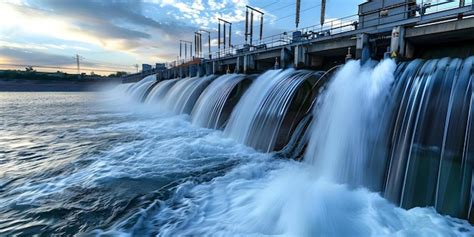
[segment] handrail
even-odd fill
[[[224,50],[216,50],[211,52],[210,59],[223,59],[234,56],[244,54],[248,52],[256,52],[273,48],[290,45],[294,43],[304,43],[316,39],[362,29],[376,25],[381,25],[380,21],[384,19],[398,17],[402,15],[411,14],[403,20],[414,18],[413,19],[419,18],[421,22],[424,16],[464,7],[458,5],[450,6],[440,9],[439,6],[445,6],[453,1],[448,0],[434,4],[412,5],[404,4],[396,7],[408,6],[407,10],[394,14],[388,15],[384,17],[379,16],[373,19],[364,19],[363,22],[359,22],[361,18],[371,14],[376,14],[390,7],[382,8],[367,14],[357,14],[331,20],[326,22],[322,25],[314,25],[297,29],[295,31],[283,32],[278,34],[267,36],[252,45],[246,44],[242,44],[234,45]],[[178,66],[190,62],[196,58],[190,59],[182,59],[166,64],[172,67]],[[466,3],[465,7],[471,6],[471,11],[474,10],[474,0],[470,3]],[[458,14],[452,13],[449,17],[457,17]],[[432,7],[437,7],[432,11]]]

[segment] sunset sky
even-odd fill
[[[243,43],[245,8],[247,4],[263,10],[265,14],[264,36],[295,29],[295,0],[140,0],[107,1],[91,0],[0,0],[0,68],[25,68],[21,65],[57,66],[61,68],[75,68],[74,56],[78,54],[83,57],[82,64],[85,73],[91,71],[87,68],[95,69],[95,73],[106,74],[110,71],[135,71],[134,64],[165,62],[175,60],[179,53],[179,39],[191,41],[195,38],[193,32],[200,28],[210,30],[214,39],[217,35],[217,16],[233,22],[233,44]],[[337,18],[357,14],[357,5],[365,1],[357,0],[327,0],[327,18]],[[301,27],[319,24],[320,1],[312,0],[301,0]]]

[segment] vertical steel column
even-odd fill
[[[221,25],[219,20],[218,25],[218,53],[220,57],[220,49],[221,49],[220,45],[221,41],[220,43],[221,36],[220,33],[221,29]]]
[[[229,40],[228,44],[229,42],[229,48],[233,47],[232,46],[231,42],[232,32],[232,23],[230,23],[229,26],[229,37],[228,42]]]
[[[249,31],[250,39],[250,45],[252,45],[253,37],[253,11],[251,11],[250,16],[250,33]]]
[[[322,0],[321,3],[321,7],[320,20],[321,28],[324,25],[325,21],[325,14],[326,4],[326,0]]]
[[[298,28],[298,27],[300,20],[300,0],[296,0],[296,6],[295,21],[296,28]]]
[[[249,12],[247,7],[246,12],[245,27],[245,41],[247,44],[248,38],[248,28]]]
[[[198,41],[197,43],[198,39],[197,41],[197,35],[195,31],[194,37],[194,41],[195,49],[194,47],[195,54],[196,56],[197,52],[198,46],[197,48]]]
[[[226,24],[224,21],[223,26],[223,43],[224,53],[225,55],[226,47]]]
[[[208,48],[209,58],[210,60],[212,56],[211,53],[211,39],[210,32],[208,32]]]

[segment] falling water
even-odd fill
[[[393,61],[385,60],[373,68],[367,65],[361,67],[357,61],[349,62],[335,75],[314,111],[313,133],[306,155],[306,162],[311,163],[319,176],[332,182],[344,183],[353,186],[363,186],[382,193],[390,200],[406,208],[421,206],[434,206],[438,211],[462,218],[472,218],[472,169],[474,157],[471,133],[472,129],[473,71],[474,57],[464,60],[444,58],[446,59],[424,61],[416,60],[396,66]]]
[[[160,82],[155,86],[153,88],[150,92],[145,101],[146,103],[151,104],[161,102],[164,98],[166,94],[178,80],[179,79],[174,79],[170,80],[165,80]]]
[[[401,66],[406,68],[398,77],[394,89],[396,97],[393,109],[397,111],[394,115],[393,135],[389,169],[387,175],[385,195],[388,199],[400,204],[407,209],[416,206],[435,206],[438,211],[462,218],[472,218],[472,170],[474,159],[472,134],[473,94],[473,71],[474,57],[463,60],[446,58],[426,61],[416,60]]]
[[[214,80],[203,92],[197,101],[195,106],[191,114],[193,123],[199,126],[216,129],[222,126],[227,119],[234,106],[238,101],[243,93],[246,89],[248,84],[240,83],[246,78],[245,75],[233,74],[227,74],[229,75],[224,75]]]
[[[181,80],[174,84],[172,88],[168,91],[164,99],[164,104],[166,108],[176,114],[182,114],[184,113],[189,114],[192,110],[197,99],[202,92],[212,80],[215,76],[207,76],[205,77],[185,78]]]
[[[369,65],[361,66],[359,61],[348,62],[333,78],[324,94],[320,99],[320,106],[315,107],[314,114],[313,134],[310,141],[306,155],[306,162],[311,163],[320,176],[332,181],[359,186],[373,186],[374,184],[368,182],[379,182],[383,177],[384,164],[383,157],[377,157],[373,160],[370,159],[372,147],[376,138],[381,116],[382,107],[387,99],[391,83],[393,82],[393,73],[396,66],[392,60],[385,60],[372,69]]]
[[[138,101],[142,101],[146,93],[150,86],[154,84],[156,81],[156,75],[150,75],[135,84],[129,88],[130,93],[132,98],[136,99]]]
[[[225,129],[225,134],[230,137],[242,143],[253,147],[259,150],[268,152],[273,150],[282,131],[285,118],[290,107],[298,109],[302,105],[311,101],[308,97],[314,96],[311,86],[307,89],[297,93],[304,83],[312,74],[311,72],[301,71],[296,72],[292,69],[282,71],[280,70],[272,70],[260,75],[243,96],[232,113],[228,124]],[[299,105],[291,106],[294,101],[295,97],[299,98]],[[296,126],[295,120],[287,122],[293,127]],[[290,134],[292,129],[287,127],[286,135]],[[302,113],[298,116],[294,113],[293,118],[301,117]],[[296,112],[301,113],[301,109]]]
[[[211,233],[226,235],[238,233],[273,235],[395,235],[408,236],[435,232],[444,235],[471,234],[474,230],[465,222],[441,216],[435,210],[456,217],[473,220],[472,170],[473,160],[473,79],[472,67],[474,59],[415,60],[397,65],[391,60],[362,65],[357,61],[352,61],[341,67],[325,87],[319,73],[291,70],[272,70],[260,75],[246,91],[244,75],[225,75],[215,79],[211,77],[171,80],[149,85],[147,102],[154,107],[156,101],[175,113],[191,113],[191,121],[198,126],[217,128],[225,126],[223,135],[233,139],[219,138],[215,141],[235,141],[266,152],[280,149],[278,142],[289,145],[277,154],[289,157],[300,157],[306,143],[300,141],[310,139],[303,162],[257,158],[261,153],[250,152],[251,159],[241,159],[238,166],[221,177],[200,184],[182,183],[168,200],[152,204],[143,212],[118,224],[115,228],[127,233],[152,234],[148,229],[157,229],[161,234],[203,235]],[[217,147],[197,146],[209,152],[221,145],[212,143]],[[398,208],[394,204],[401,206],[409,210]],[[411,208],[430,206],[435,208]]]

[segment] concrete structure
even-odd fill
[[[388,56],[402,60],[417,57],[426,58],[433,57],[441,44],[449,48],[455,47],[461,54],[452,56],[462,57],[474,54],[474,17],[474,7],[471,3],[467,6],[455,6],[447,4],[448,8],[437,11],[432,10],[434,5],[417,5],[415,0],[372,0],[359,5],[359,14],[327,22],[322,26],[316,26],[300,29],[294,32],[285,32],[281,34],[268,37],[254,45],[237,45],[231,50],[224,52],[215,52],[210,59],[193,59],[192,61],[176,63],[164,70],[156,71],[162,79],[176,77],[176,68],[180,77],[193,76],[207,74],[221,74],[230,72],[247,73],[253,73],[275,68],[285,68],[289,67],[325,70],[344,62],[349,58],[356,58],[366,62],[369,58],[378,59]],[[444,5],[440,2],[436,7],[440,8]],[[453,50],[445,50],[453,53]]]
[[[152,70],[152,66],[148,64],[142,64],[142,71],[144,72]]]

